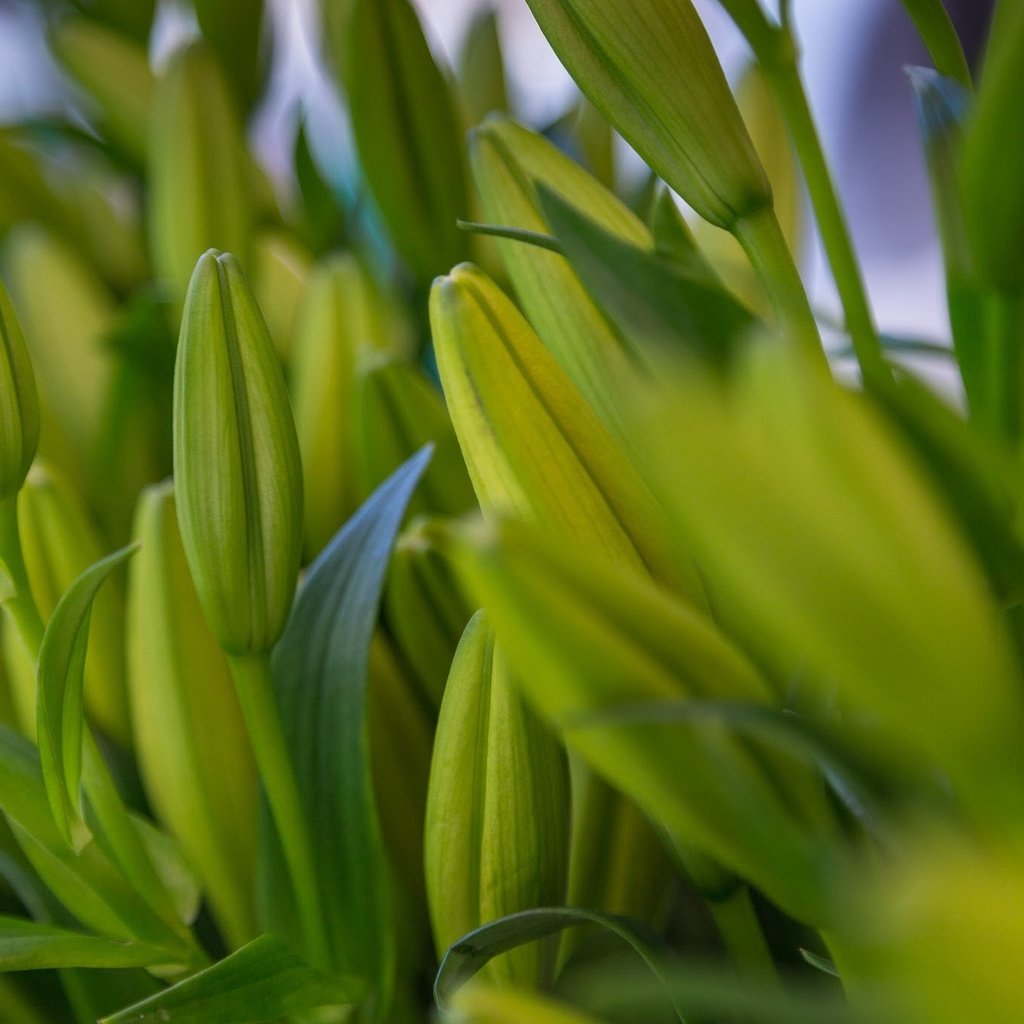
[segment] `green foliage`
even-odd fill
[[[938,0],[904,0],[936,67],[910,71],[944,259],[953,348],[879,334],[801,80],[789,3],[720,0],[754,54],[734,97],[693,0],[522,0],[583,92],[549,127],[520,123],[494,10],[479,13],[451,76],[412,0],[322,0],[322,41],[353,127],[354,154],[328,153],[311,107],[285,131],[291,187],[268,178],[246,140],[279,47],[263,0],[194,0],[194,32],[155,69],[149,60],[152,2],[46,0],[47,42],[68,79],[63,114],[0,131],[0,783],[0,1016],[15,1022],[492,1024],[703,1021],[922,1024],[1023,1019],[1024,560],[1020,447],[1024,429],[1020,4],[1001,2],[976,90],[946,9]],[[844,311],[841,323],[817,323],[798,269],[807,214],[818,226]],[[632,145],[651,172],[640,190],[616,163],[615,132]],[[900,361],[937,356],[965,403]],[[850,344],[826,352],[821,326],[847,333]],[[863,375],[832,372],[850,349]]]

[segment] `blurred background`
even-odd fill
[[[926,180],[904,66],[928,61],[899,0],[793,0],[795,20],[805,47],[804,66],[811,98],[849,215],[881,328],[895,333],[911,330],[940,341],[947,336],[944,290]],[[280,189],[286,192],[295,124],[300,113],[309,120],[317,160],[334,180],[344,179],[352,151],[342,108],[323,66],[315,0],[272,0],[277,40],[269,94],[251,124],[254,147]],[[471,20],[484,6],[497,10],[516,116],[538,129],[554,123],[574,102],[574,87],[547,46],[523,0],[416,0],[437,52],[448,64],[455,64]],[[69,111],[69,88],[48,54],[40,5],[23,0],[0,0],[0,125]],[[190,13],[183,4],[163,2],[150,41],[151,58],[157,67],[180,40],[196,30]],[[731,75],[739,74],[747,55],[743,41],[714,0],[696,0]],[[946,0],[972,57],[983,43],[991,6],[990,0]],[[816,240],[810,238],[805,261],[815,303],[826,312],[837,307]],[[619,148],[618,175],[626,177],[638,170],[624,146]]]

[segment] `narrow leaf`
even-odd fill
[[[352,978],[327,976],[314,970],[279,939],[265,934],[211,967],[154,996],[104,1019],[103,1024],[206,1024],[212,1020],[223,1024],[255,1024],[329,1005],[340,1006],[356,1002],[363,994],[364,984]]]
[[[370,647],[390,552],[409,500],[430,459],[429,447],[408,460],[376,491],[331,542],[309,570],[288,625],[274,653],[273,671],[282,718],[312,834],[333,965],[339,972],[370,978],[380,1012],[384,1014],[395,967],[390,883],[372,786],[367,718],[367,676]],[[279,903],[270,912],[288,914]]]
[[[37,735],[44,780],[52,811],[61,833],[68,842],[72,842],[72,823],[79,815],[84,720],[82,703],[85,657],[92,606],[100,587],[107,576],[134,553],[135,547],[128,547],[104,558],[82,574],[60,600],[47,625],[39,655],[37,709]]]

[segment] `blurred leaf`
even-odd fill
[[[156,0],[70,0],[82,13],[122,32],[141,42],[145,42],[148,38],[156,7]]]
[[[84,17],[64,19],[57,23],[52,36],[52,46],[56,55],[67,70],[85,90],[90,101],[98,109],[101,128],[138,168],[144,164],[155,83],[145,47]]]
[[[357,1002],[365,992],[365,985],[355,978],[328,976],[312,969],[283,942],[274,936],[264,935],[214,965],[160,993],[104,1019],[103,1024],[203,1024],[215,1020],[222,1024],[255,1024],[329,1005],[338,1006]]]
[[[655,365],[665,358],[691,352],[716,369],[726,369],[744,335],[755,325],[754,317],[722,287],[713,284],[653,252],[635,247],[602,229],[575,206],[541,184],[539,191],[542,205],[551,228],[594,301],[605,311],[639,360]]]
[[[539,996],[509,989],[497,989],[484,985],[468,985],[455,993],[451,1001],[451,1009],[445,1019],[454,1024],[539,1024],[600,1024],[596,1019],[563,1003]]]
[[[469,212],[459,122],[447,77],[434,61],[417,16],[409,0],[354,0],[348,23],[346,81],[351,119],[361,165],[395,246],[416,277],[423,282],[457,264],[466,255],[466,242],[455,222]]]
[[[390,551],[413,490],[425,470],[430,453],[428,449],[413,457],[384,483],[341,530],[309,570],[287,627],[273,655],[274,676],[283,724],[309,820],[334,967],[341,972],[367,978],[375,996],[376,1015],[386,1014],[395,972],[390,880],[372,788],[366,694],[370,646]],[[280,917],[287,935],[286,881],[279,879],[272,894],[278,905],[269,907],[272,928]],[[271,849],[270,870],[281,870],[280,852]]]
[[[658,937],[641,922],[585,910],[568,908],[539,908],[507,916],[487,924],[464,936],[450,947],[443,959],[434,982],[435,1001],[443,1013],[458,989],[477,973],[495,956],[526,944],[535,942],[573,927],[596,925],[611,932],[632,948],[660,983],[668,954]],[[686,1020],[677,1005],[677,1014],[680,1021]]]
[[[312,252],[318,255],[337,247],[345,238],[346,214],[335,191],[324,179],[317,165],[310,148],[306,122],[301,119],[296,136],[293,159],[296,178],[302,203],[302,220],[303,232]]]
[[[943,75],[957,82],[966,89],[971,89],[972,83],[970,70],[953,22],[942,0],[903,0],[904,6],[912,19],[928,49],[937,70]]]
[[[241,110],[249,110],[255,105],[263,90],[270,66],[270,33],[265,23],[264,0],[192,0],[199,25],[203,35],[217,55],[234,91]]]

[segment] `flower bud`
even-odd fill
[[[104,556],[105,548],[80,494],[61,472],[38,460],[30,471],[18,498],[19,531],[30,589],[44,621],[50,617],[62,595],[81,574]],[[131,742],[125,678],[123,636],[124,599],[122,578],[117,574],[107,581],[94,602],[85,665],[85,706],[91,720],[104,733],[127,749]],[[16,692],[16,704],[24,730],[32,733],[36,716],[34,682],[30,676],[31,688]]]
[[[148,488],[139,499],[134,536],[141,546],[130,567],[127,624],[129,681],[133,728],[140,771],[149,801],[160,820],[177,839],[207,893],[218,922],[232,946],[242,944],[257,934],[252,892],[257,828],[258,789],[256,771],[227,660],[203,618],[180,539],[171,486],[164,484]]]
[[[17,317],[3,284],[0,281],[0,501],[10,498],[20,489],[35,455],[39,434],[39,409],[33,369]]]
[[[469,931],[496,918],[518,911],[563,904],[567,865],[569,818],[568,775],[564,752],[523,703],[482,612],[468,624],[453,662],[439,717],[430,774],[425,831],[425,873],[435,945],[439,954]],[[539,986],[549,974],[551,946],[536,944],[512,951],[491,963],[485,971],[491,980],[529,988]]]
[[[725,229],[772,204],[771,191],[710,39],[691,0],[649,0],[640,6],[631,0],[528,0],[529,6],[553,49],[586,95],[659,176],[676,191],[705,219]]]
[[[249,268],[251,218],[249,192],[251,168],[245,149],[240,122],[232,97],[214,56],[202,43],[194,43],[175,55],[156,86],[149,136],[149,234],[156,274],[169,283],[177,302],[184,297],[196,260],[211,246],[230,251]]]
[[[302,529],[302,481],[298,444],[282,370],[256,300],[234,257],[211,250],[198,260],[185,303],[174,380],[174,468],[182,538],[201,605],[215,637],[230,655],[241,656],[269,651],[281,633],[291,607],[301,555]]]

